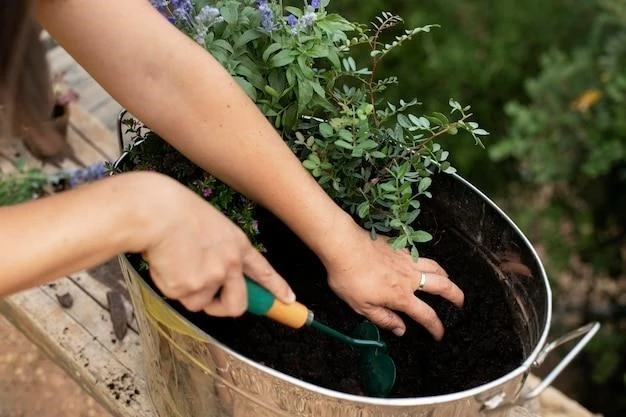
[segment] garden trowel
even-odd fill
[[[342,333],[315,320],[313,312],[304,305],[297,302],[286,304],[278,300],[268,291],[255,282],[245,277],[248,296],[248,312],[255,315],[268,317],[277,322],[293,328],[298,329],[309,326],[345,343],[359,348],[359,358],[358,363],[359,375],[363,388],[369,396],[386,397],[393,387],[396,377],[396,369],[393,360],[387,353],[387,346],[380,338],[378,328],[373,324],[366,321],[359,324],[349,336]]]

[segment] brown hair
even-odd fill
[[[40,39],[41,28],[31,17],[31,0],[0,0],[0,137],[18,136],[22,138],[29,149],[34,155],[43,158],[57,156],[65,146],[65,140],[49,126],[53,104],[53,97],[48,66],[43,45]]]

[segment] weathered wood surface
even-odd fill
[[[107,292],[114,291],[128,296],[118,267],[115,263],[104,265],[89,271],[83,271],[60,279],[51,284],[25,291],[0,301],[0,312],[59,365],[87,391],[115,416],[152,417],[156,414],[148,395],[143,377],[140,342],[133,316],[131,303],[126,299],[125,308],[129,313],[125,319],[128,329],[122,341],[114,336],[112,320],[108,310]],[[119,154],[117,139],[105,126],[78,105],[73,105],[70,110],[70,126],[67,139],[78,161],[64,160],[56,166],[42,163],[30,155],[19,139],[5,139],[0,142],[0,174],[13,171],[12,160],[19,156],[29,167],[38,167],[48,172],[74,168],[104,160],[114,160]],[[69,295],[72,305],[68,308],[62,307],[58,297]]]
[[[78,101],[85,110],[103,123],[106,128],[111,131],[115,131],[116,125],[117,115],[121,109],[121,107],[64,49],[56,45],[53,40],[44,35],[47,40],[49,45],[49,49],[47,54],[52,74],[62,74],[64,80],[72,89],[78,93],[79,97]]]
[[[64,278],[45,286],[22,292],[0,302],[0,312],[62,368],[114,416],[153,417],[156,413],[148,396],[141,366],[141,349],[139,337],[136,331],[131,329],[120,342],[114,336],[110,317],[106,308],[93,299],[106,292],[105,287],[95,294],[87,293],[76,281],[95,281],[92,276],[84,272],[72,279]],[[56,296],[70,294],[74,304],[69,308],[62,308]]]

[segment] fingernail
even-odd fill
[[[403,336],[405,332],[405,329],[401,328],[396,328],[392,330],[392,332],[393,334],[399,337]]]

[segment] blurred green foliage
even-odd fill
[[[412,51],[404,50],[388,57],[380,70],[381,77],[393,73],[402,81],[397,93],[420,98],[426,111],[443,107],[449,97],[461,97],[472,104],[472,108],[479,121],[491,134],[491,140],[487,140],[487,146],[495,139],[505,134],[509,124],[504,109],[508,101],[525,95],[524,80],[540,71],[539,55],[553,48],[569,48],[576,44],[578,37],[571,34],[587,33],[592,25],[592,16],[597,8],[596,1],[578,0],[528,0],[522,3],[510,0],[426,0],[417,2],[406,0],[343,0],[336,4],[348,18],[369,19],[384,9],[403,16],[408,26],[424,24],[439,24],[441,28],[415,42]],[[506,184],[508,178],[515,175],[515,169],[508,164],[489,162],[487,154],[480,150],[462,146],[464,141],[458,138],[445,144],[455,159],[455,165],[465,177],[481,185],[484,190],[491,193],[499,193]]]
[[[610,276],[619,284],[626,280],[626,13],[626,0],[529,0],[522,2],[507,0],[422,0],[344,0],[336,3],[346,17],[365,21],[384,9],[403,16],[409,26],[438,23],[441,27],[422,37],[408,53],[406,49],[389,56],[379,74],[396,74],[402,82],[397,92],[419,98],[425,111],[440,107],[449,96],[471,103],[477,120],[492,134],[485,142],[488,152],[464,146],[457,136],[445,142],[461,174],[490,195],[499,200],[532,241],[546,248],[544,260],[552,277],[564,271],[577,278],[582,275],[573,267],[572,260],[590,269],[595,276]],[[590,408],[607,416],[623,416],[626,411],[626,309],[624,295],[617,292],[613,298],[607,296],[601,309],[589,302],[576,307],[582,321],[601,319],[604,328],[577,363],[585,368],[588,385],[578,398]]]

